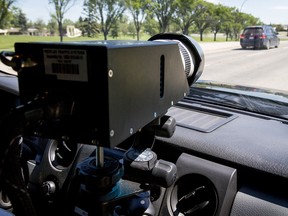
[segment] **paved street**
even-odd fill
[[[287,80],[288,80],[287,66],[288,52],[288,40],[281,41],[278,48],[272,48],[268,50],[264,49],[255,50],[253,49],[242,49],[239,43],[230,42],[224,43],[217,43],[213,44],[203,43],[201,45],[205,54],[205,62],[204,71],[200,79],[207,80],[211,80],[220,82],[224,82],[241,85],[245,85],[257,87],[274,88],[272,89],[288,90]]]

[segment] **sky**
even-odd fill
[[[258,18],[266,24],[279,24],[288,25],[288,0],[205,0],[216,4],[220,3],[220,4],[231,7],[235,7],[242,11],[242,12],[250,14]],[[50,18],[50,14],[54,12],[52,5],[48,3],[50,0],[18,0],[15,6],[20,7],[25,14],[27,18],[32,21],[36,21],[37,19],[41,19],[47,23]],[[78,2],[71,8],[68,11],[63,17],[73,20],[71,21],[77,21],[82,14],[83,8],[83,0],[78,0]]]
[[[263,22],[266,24],[279,24],[288,25],[288,1],[286,0],[209,0],[209,2],[212,2],[216,4],[220,3],[220,4],[231,7],[235,7],[237,8],[242,12],[253,15],[253,16],[258,18]]]
[[[27,19],[33,21],[33,22],[39,19],[41,19],[46,22],[48,22],[51,18],[50,14],[55,13],[55,11],[52,4],[49,4],[49,0],[17,0],[15,4],[13,4],[17,7],[21,8],[22,12],[26,15]],[[84,0],[78,0],[76,4],[72,7],[65,13],[64,18],[70,19],[73,21],[77,21],[80,16],[83,16],[82,12],[83,10],[83,4]]]

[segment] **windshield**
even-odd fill
[[[248,27],[249,28],[245,28],[243,32],[244,35],[249,37],[250,36],[258,35],[258,36],[263,34],[263,30],[262,28],[258,28]]]
[[[205,57],[205,63],[203,72],[196,82],[192,85],[189,99],[199,99],[247,110],[259,113],[267,113],[274,116],[283,117],[287,116],[288,68],[287,60],[288,56],[288,1],[284,0],[265,1],[245,0],[156,0],[115,0],[111,1],[73,0],[23,0],[19,1],[13,0],[2,0],[4,6],[0,10],[0,51],[14,51],[14,42],[43,41],[58,42],[100,40],[147,40],[156,34],[166,32],[182,33],[191,37],[199,43],[203,50]],[[15,71],[0,62],[0,71],[17,76]]]

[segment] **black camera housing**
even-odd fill
[[[38,95],[43,93],[53,95],[56,101],[72,101],[73,106],[67,108],[68,117],[64,115],[63,119],[56,121],[48,127],[50,137],[66,136],[73,139],[80,143],[92,144],[107,147],[115,147],[147,124],[164,115],[171,106],[183,98],[190,91],[177,42],[173,41],[162,42],[158,41],[115,41],[55,42],[41,42],[15,43],[15,53],[19,58],[34,63],[27,67],[23,67],[18,71],[19,93],[23,103],[32,100]]]

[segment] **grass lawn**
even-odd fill
[[[14,43],[17,42],[50,42],[48,41],[55,42],[59,42],[60,38],[57,36],[34,36],[14,35],[9,35],[3,36],[5,35],[0,35],[0,51],[4,50],[8,50],[13,51],[14,49]],[[63,39],[64,43],[66,41],[73,41],[102,40],[104,39],[102,35],[100,35],[100,36],[92,38],[86,37],[82,37],[72,38],[64,37]],[[122,36],[118,38],[115,39],[124,40],[136,40],[136,38],[131,36]],[[148,35],[144,35],[140,37],[140,40],[144,40],[145,41],[149,39],[151,37]],[[204,41],[213,41],[213,39],[209,37],[204,37]],[[199,37],[192,37],[196,40],[199,41]],[[218,41],[222,41],[225,39],[219,38]],[[108,40],[112,40],[114,38],[108,38]]]
[[[14,49],[14,43],[17,42],[50,42],[48,41],[55,42],[59,42],[60,40],[59,36],[35,36],[13,35],[0,35],[0,52],[4,50],[8,50],[13,51]],[[71,38],[65,37],[64,36],[63,41],[77,41],[98,40],[104,40],[103,35],[98,35],[100,36],[92,38],[87,37],[83,37]],[[203,42],[213,42],[213,36],[214,35],[211,34],[207,35],[203,35]],[[118,38],[115,39],[124,40],[136,40],[136,37],[128,36],[122,36]],[[221,42],[225,41],[225,37],[219,33],[217,36],[217,42]],[[287,34],[287,32],[282,33],[281,31],[279,35],[280,37],[281,35],[281,41],[282,39],[286,40],[288,39]],[[151,36],[144,34],[146,35],[141,35],[140,40],[144,40],[144,41],[148,40]],[[199,35],[192,35],[193,39],[197,40],[195,41],[200,41]],[[108,40],[113,40],[113,38],[109,38],[108,36]]]
[[[0,38],[0,50],[14,50],[14,43],[17,42],[59,42],[60,40],[60,38],[55,36],[33,36],[15,35],[5,35],[7,36],[1,35]],[[72,38],[64,37],[63,41],[67,41],[92,40],[97,40],[101,38],[92,38],[84,37]]]
[[[0,51],[4,50],[8,50],[13,51],[14,49],[14,43],[17,42],[59,42],[61,37],[57,36],[37,36],[17,35],[9,35],[3,36],[5,35],[0,35]],[[94,38],[88,37],[77,37],[75,38],[63,37],[63,41],[77,41],[100,40],[104,40],[104,38],[101,34],[97,37],[92,37]],[[136,40],[136,36],[134,39],[132,36],[122,36],[118,38],[110,38],[108,36],[108,40],[116,40],[114,39],[123,40]],[[145,35],[140,38],[140,40],[148,40],[151,36]]]

